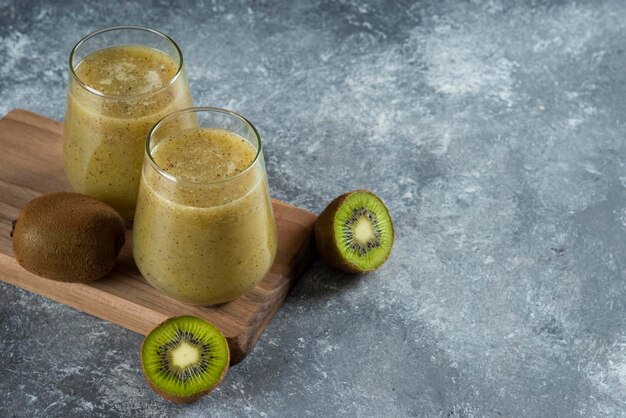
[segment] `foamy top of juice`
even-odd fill
[[[153,158],[157,165],[170,174],[177,178],[198,183],[218,181],[235,176],[243,171],[252,164],[256,156],[257,151],[249,142],[237,134],[223,129],[195,128],[182,131],[172,136],[157,147],[153,152]]]
[[[178,64],[168,55],[150,47],[137,45],[126,45],[111,47],[97,51],[84,58],[75,69],[76,76],[86,85],[106,95],[117,96],[130,96],[153,92],[167,85],[174,76],[178,70]]]

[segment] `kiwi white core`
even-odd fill
[[[357,241],[363,245],[367,245],[371,241],[376,240],[376,235],[370,220],[364,217],[360,217],[357,221],[352,227],[353,231],[353,236]]]
[[[198,347],[190,344],[186,341],[182,341],[178,346],[171,351],[171,356],[172,364],[182,369],[183,369],[200,361],[200,353]]]

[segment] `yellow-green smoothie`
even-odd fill
[[[247,140],[236,134],[222,129],[190,128],[170,135],[152,150],[152,157],[160,172],[148,159],[144,165],[139,191],[133,235],[133,253],[139,269],[148,282],[171,297],[198,305],[213,305],[229,301],[253,288],[269,271],[276,253],[276,231],[262,155],[256,158],[257,151]]]
[[[173,111],[192,106],[192,100],[184,72],[178,73],[180,64],[167,54],[150,47],[138,45],[112,46],[84,57],[74,68],[75,77],[70,77],[64,135],[64,166],[67,177],[75,191],[95,197],[108,203],[127,219],[133,217],[143,158],[144,145],[148,134],[157,121]]]

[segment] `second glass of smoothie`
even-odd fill
[[[232,300],[253,288],[270,270],[276,254],[277,241],[275,224],[259,134],[251,123],[237,113],[215,108],[195,108],[176,112],[160,121],[152,130],[147,141],[137,203],[133,234],[133,252],[138,268],[149,283],[173,298],[197,305],[216,305]]]
[[[143,158],[145,140],[151,128],[166,115],[174,111],[193,106],[187,79],[184,71],[181,51],[169,37],[155,30],[139,27],[127,26],[106,29],[92,33],[77,43],[70,55],[70,73],[64,135],[64,167],[67,178],[75,191],[95,197],[110,204],[126,219],[133,219]]]

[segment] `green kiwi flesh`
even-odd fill
[[[361,273],[374,270],[380,267],[388,258],[394,241],[394,233],[393,224],[387,208],[381,199],[371,192],[364,190],[357,190],[342,195],[333,200],[320,215],[315,226],[315,235],[317,248],[324,259],[331,265],[340,270],[351,273]]]
[[[168,319],[151,331],[144,341],[141,348],[141,365],[143,373],[149,385],[153,390],[166,399],[176,403],[187,403],[195,401],[208,393],[220,384],[229,369],[230,355],[227,340],[215,326],[208,322],[194,316],[181,316]]]
[[[122,218],[115,210],[105,203],[91,197],[76,193],[58,192],[37,197],[25,205],[14,223],[12,232],[14,256],[20,265],[31,273],[57,281],[83,283],[98,279],[108,273],[114,266],[120,251],[125,241],[125,230]]]

